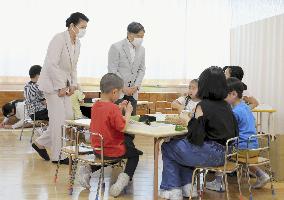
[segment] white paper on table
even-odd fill
[[[269,110],[273,109],[272,106],[265,104],[261,104],[259,105],[255,108],[253,109],[260,110]]]
[[[94,103],[101,98],[93,98],[92,101]]]

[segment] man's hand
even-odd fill
[[[138,91],[138,86],[135,86],[131,87],[131,94],[132,92],[131,96],[132,95]]]
[[[124,87],[126,88],[123,88],[123,93],[128,96],[131,96],[132,94],[132,89],[128,87]]]

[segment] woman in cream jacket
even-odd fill
[[[43,67],[38,81],[39,89],[43,91],[46,97],[49,120],[49,126],[46,132],[33,143],[32,146],[44,160],[50,160],[49,156],[45,148],[47,147],[51,149],[51,159],[53,163],[58,163],[61,146],[61,127],[67,119],[72,119],[73,116],[70,98],[76,88],[77,82],[77,63],[80,51],[80,43],[79,38],[84,36],[89,19],[83,14],[78,12],[72,14],[66,21],[67,30],[54,36],[49,45]],[[68,159],[64,159],[59,161],[63,164],[67,164],[69,163]]]

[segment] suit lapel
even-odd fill
[[[128,60],[130,66],[132,66],[131,59],[130,51],[128,46],[127,43],[127,39],[125,39],[123,45],[123,49],[125,53]]]
[[[140,51],[140,46],[139,48],[135,48],[135,56],[133,64],[133,66],[136,66],[138,64]]]
[[[78,51],[77,49],[77,45],[78,41],[76,41],[74,48],[72,46],[71,39],[68,31],[66,31],[64,37],[65,37],[65,41],[66,45],[65,43],[67,49],[69,58],[72,65],[72,67],[73,67],[75,63],[73,62],[75,61],[74,56],[75,56],[77,51]],[[74,53],[74,49],[75,47],[75,51]]]

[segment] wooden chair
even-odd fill
[[[101,144],[99,148],[94,149],[90,146],[84,144],[79,142],[80,135],[82,135],[86,130],[80,127],[73,126],[69,125],[62,125],[62,148],[59,157],[59,162],[58,162],[54,178],[54,182],[56,182],[58,178],[58,173],[60,165],[60,161],[63,154],[67,155],[69,159],[69,172],[70,176],[69,181],[69,194],[72,195],[73,191],[73,187],[77,168],[77,164],[80,163],[87,165],[92,165],[101,166],[100,173],[99,181],[97,190],[96,199],[98,199],[99,193],[102,191],[100,190],[105,188],[104,177],[104,167],[109,166],[116,166],[114,165],[122,166],[122,159],[108,160],[104,160],[103,147],[103,137],[99,134],[95,133],[91,133],[92,137],[98,136]],[[101,155],[99,157],[94,155],[94,150],[101,151]],[[65,129],[71,129],[68,135],[64,134],[66,133]],[[72,144],[66,144],[70,142]]]
[[[273,177],[271,165],[270,160],[270,152],[269,154],[270,148],[271,138],[274,137],[270,134],[256,134],[258,135],[253,135],[248,138],[247,145],[247,150],[243,151],[241,155],[239,155],[239,162],[242,163],[246,170],[246,175],[248,179],[249,190],[250,196],[250,200],[254,199],[253,198],[252,191],[252,187],[250,181],[251,181],[250,176],[250,167],[257,166],[265,166],[269,172],[271,186],[271,190],[273,197],[275,194],[275,192],[273,184]],[[259,143],[259,147],[255,149],[249,149],[250,144],[252,140],[257,140]]]
[[[196,180],[196,175],[198,171],[200,175],[203,171],[203,182],[202,193],[200,188],[199,196],[201,200],[202,198],[206,182],[205,180],[208,172],[217,172],[223,175],[222,177],[225,177],[225,186],[227,199],[229,199],[229,191],[227,178],[227,174],[234,173],[232,172],[237,172],[237,178],[240,196],[240,200],[242,199],[242,194],[240,186],[241,177],[242,167],[239,163],[238,154],[239,149],[238,147],[239,141],[239,137],[235,137],[230,139],[226,141],[225,161],[224,165],[216,167],[196,167],[193,173],[192,178],[191,190],[190,193],[189,200],[193,199],[192,198],[193,189],[195,180]]]
[[[115,166],[122,167],[123,167],[123,161],[121,158],[108,160],[110,159],[104,159],[104,149],[103,145],[104,143],[104,139],[102,135],[98,133],[91,133],[91,137],[97,137],[100,142],[100,146],[96,148],[92,149],[96,151],[100,151],[99,155],[92,154],[86,155],[80,155],[75,159],[73,164],[71,177],[70,180],[70,186],[69,190],[70,194],[72,194],[75,177],[77,168],[77,164],[80,163],[84,165],[87,165],[100,166],[100,173],[97,190],[96,196],[96,200],[98,200],[98,197],[101,195],[105,188],[104,175],[104,167],[110,166],[115,167]]]
[[[82,144],[79,143],[80,132],[78,127],[76,127],[69,125],[64,125],[62,126],[61,135],[61,143],[62,147],[60,152],[59,159],[57,165],[56,172],[54,178],[54,182],[56,182],[58,177],[58,173],[60,165],[60,161],[62,157],[62,154],[66,155],[69,159],[69,173],[71,176],[72,168],[72,161],[78,157],[80,155],[90,154],[93,153],[93,149],[89,146]],[[68,128],[69,132],[67,134],[65,133]]]
[[[48,122],[43,120],[36,120],[35,117],[35,110],[33,104],[29,103],[26,100],[25,102],[24,117],[24,121],[22,127],[19,140],[23,139],[22,138],[24,127],[26,127],[27,124],[31,124],[32,126],[32,133],[30,139],[30,143],[32,143],[32,140],[34,135],[35,129],[36,127],[40,127],[42,132],[44,130],[44,126],[45,128],[48,124]],[[28,115],[33,115],[33,119],[29,118]],[[32,113],[26,113],[29,109]]]

